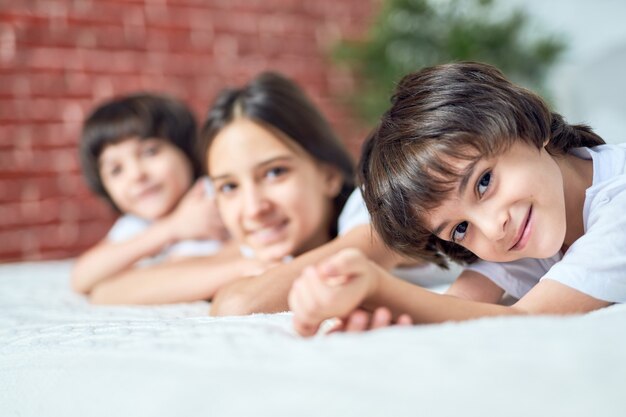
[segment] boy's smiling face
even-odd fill
[[[490,159],[481,159],[468,171],[466,187],[458,186],[444,202],[426,217],[427,227],[442,239],[458,243],[482,259],[495,262],[506,262],[528,257],[537,258],[547,258],[557,253],[563,244],[566,230],[566,217],[563,178],[557,162],[544,148],[539,149],[518,141],[505,151]],[[470,163],[460,162],[455,166],[463,172]]]
[[[165,140],[153,138],[142,139],[133,137],[105,147],[99,158],[99,170],[105,189],[115,204],[123,213],[132,214],[148,220],[156,220],[171,212],[192,184],[193,179],[191,165],[184,153],[179,149]]]

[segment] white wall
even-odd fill
[[[626,142],[626,0],[501,0],[500,7],[513,8],[521,8],[534,18],[540,32],[561,34],[568,43],[568,48],[561,61],[550,74],[548,81],[550,89],[553,95],[555,110],[563,114],[570,123],[587,123],[609,143]]]

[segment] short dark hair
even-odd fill
[[[461,173],[455,169],[449,160],[476,162],[482,157],[491,157],[505,150],[516,141],[523,141],[539,149],[547,142],[546,150],[553,155],[562,154],[575,147],[592,147],[605,142],[586,125],[568,125],[560,114],[551,112],[545,102],[537,95],[508,81],[498,69],[489,65],[470,62],[462,62],[431,67],[408,75],[401,80],[391,100],[391,108],[383,115],[379,124],[364,144],[359,172],[364,198],[375,228],[388,246],[406,255],[435,262],[443,267],[448,266],[445,257],[463,263],[471,263],[477,260],[476,255],[456,243],[445,241],[434,235],[425,225],[424,219],[429,211],[439,206],[452,190],[456,189]]]
[[[237,118],[242,117],[251,120],[272,131],[278,131],[299,145],[315,159],[339,169],[343,177],[342,189],[334,201],[336,218],[355,186],[354,169],[353,162],[345,147],[334,132],[329,123],[300,87],[292,81],[277,73],[266,72],[259,75],[241,88],[226,89],[221,92],[209,111],[200,135],[200,149],[199,154],[203,156],[203,168],[207,171],[207,154],[214,139],[220,131]],[[333,224],[332,236],[337,233]]]
[[[192,113],[186,105],[179,101],[167,96],[151,93],[139,93],[113,99],[98,106],[84,122],[79,150],[80,160],[84,176],[90,189],[105,200],[119,213],[119,210],[107,192],[101,179],[99,167],[99,157],[107,145],[114,144],[132,137],[137,137],[141,139],[156,138],[167,140],[183,152],[191,164],[194,179],[198,178],[202,172],[200,160],[196,154],[197,128],[197,123]]]

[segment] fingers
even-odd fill
[[[307,323],[301,322],[294,316],[293,322],[293,326],[297,333],[304,337],[310,337],[315,335],[319,329],[319,325],[317,326]]]
[[[319,306],[317,305],[318,301],[316,296],[318,291],[314,285],[315,271],[313,267],[306,267],[300,277],[294,283],[288,297],[288,303],[290,308],[294,313],[293,325],[295,330],[301,335],[306,337],[314,335],[317,331],[324,318],[318,316]]]
[[[188,192],[188,195],[195,197],[199,197],[204,196],[205,192],[205,188],[204,183],[202,179],[197,179],[191,188]]]
[[[337,322],[327,333],[344,332],[360,332],[379,329],[395,325],[402,326],[409,326],[413,324],[411,317],[405,313],[401,315],[394,321],[391,311],[387,308],[383,307],[379,307],[373,313],[369,313],[361,309],[358,309],[349,314],[346,318]]]
[[[345,328],[345,332],[361,332],[367,330],[370,322],[370,318],[368,313],[363,310],[357,309],[351,313],[346,321]]]
[[[393,318],[391,313],[389,309],[382,307],[378,307],[374,312],[373,317],[372,315],[371,329],[376,329],[391,326]]]
[[[333,333],[342,331],[349,332],[361,332],[369,330],[373,330],[391,326],[395,324],[400,325],[411,325],[412,322],[409,316],[405,314],[401,315],[394,323],[391,311],[387,308],[383,307],[379,307],[372,314],[360,309],[354,311],[344,319],[337,322],[327,333]]]
[[[321,277],[328,285],[335,286],[341,285],[348,281],[351,276],[359,273],[361,270],[364,264],[368,262],[367,258],[358,250],[350,248],[342,250],[333,256],[318,265],[317,269]]]
[[[413,325],[413,321],[411,317],[407,314],[403,314],[399,316],[396,323],[401,326],[409,326]]]

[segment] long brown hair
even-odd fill
[[[562,154],[575,147],[592,147],[605,142],[586,125],[568,125],[560,114],[551,112],[545,102],[537,95],[508,81],[500,71],[492,66],[480,63],[464,62],[431,67],[405,76],[400,82],[391,100],[392,104],[364,145],[359,172],[363,193],[374,227],[388,246],[407,255],[436,262],[444,268],[447,264],[445,256],[463,263],[473,263],[477,258],[474,254],[461,246],[438,238],[425,225],[424,219],[429,211],[439,206],[452,190],[456,189],[462,173],[455,169],[451,161],[467,161],[471,164],[484,157],[491,157],[505,150],[516,141],[523,141],[539,149],[547,142],[546,149],[553,155]]]
[[[343,179],[341,191],[334,200],[334,219],[336,219],[355,186],[354,164],[346,148],[334,132],[327,120],[297,84],[281,75],[273,72],[264,72],[242,87],[223,90],[209,111],[200,135],[200,153],[205,161],[212,142],[219,132],[237,118],[242,117],[255,122],[271,131],[273,130],[281,133],[301,147],[316,160],[335,167],[341,172]],[[331,221],[331,235],[336,236],[336,220]],[[204,170],[208,170],[205,163]]]

